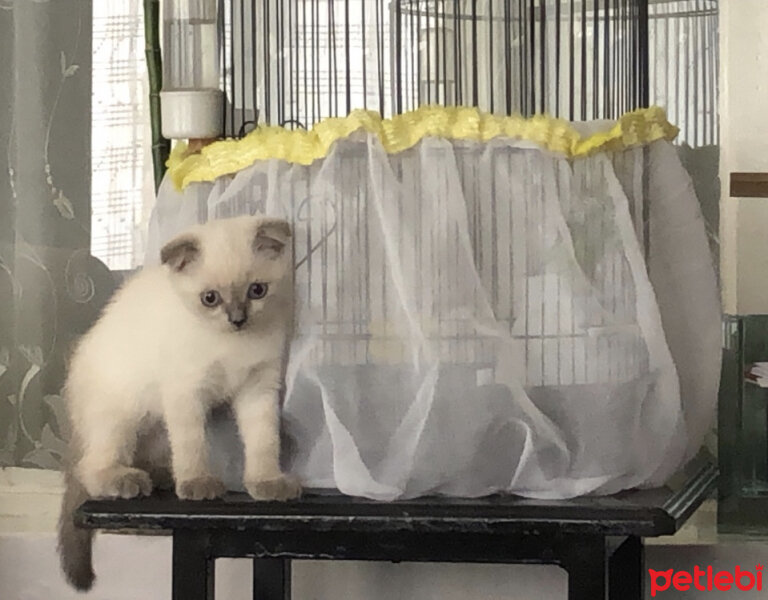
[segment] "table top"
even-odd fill
[[[285,503],[253,501],[248,495],[231,493],[218,500],[197,502],[178,500],[171,492],[160,492],[146,498],[127,500],[89,500],[77,511],[76,518],[80,526],[103,529],[160,530],[189,529],[290,532],[428,533],[513,534],[550,531],[605,535],[632,535],[650,537],[674,534],[710,494],[716,482],[717,470],[709,458],[697,458],[664,488],[630,491],[607,497],[587,497],[558,501],[527,499],[510,495],[500,495],[477,499],[430,497],[392,502],[382,502],[346,496],[331,491],[307,490],[301,499]]]

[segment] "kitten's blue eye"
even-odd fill
[[[248,291],[248,298],[257,300],[265,297],[268,291],[268,284],[264,283],[254,283],[249,286]]]
[[[201,293],[201,301],[204,306],[209,307],[214,307],[220,304],[222,300],[220,294],[215,290],[209,290]]]

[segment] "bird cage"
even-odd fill
[[[467,428],[450,429],[445,422],[475,406],[487,412],[517,410],[543,455],[554,457],[550,474],[572,464],[556,431],[585,426],[583,407],[599,398],[630,400],[631,407],[670,391],[670,381],[650,384],[662,362],[674,372],[664,340],[645,318],[657,303],[645,269],[653,267],[651,222],[669,226],[696,202],[691,196],[676,203],[677,216],[662,219],[666,206],[650,206],[649,188],[658,200],[664,182],[647,174],[648,145],[568,161],[509,141],[424,138],[394,153],[385,152],[367,135],[380,123],[361,108],[388,118],[381,130],[413,131],[416,121],[450,121],[462,114],[474,123],[516,125],[541,112],[584,124],[541,119],[541,144],[563,132],[583,140],[600,133],[604,121],[648,105],[651,87],[650,13],[663,3],[644,0],[388,0],[218,1],[221,87],[225,94],[221,130],[257,153],[259,140],[320,126],[361,128],[360,135],[340,136],[320,161],[259,160],[178,191],[166,178],[155,213],[148,258],[151,263],[161,242],[187,224],[255,212],[282,214],[292,222],[299,316],[288,380],[287,420],[297,417],[303,440],[328,441],[325,427],[356,426],[355,452],[370,480],[383,481],[403,464],[398,455],[413,445],[401,435],[417,415],[410,407],[428,395],[436,408],[424,430],[432,436],[455,432],[458,446],[477,449]],[[346,488],[362,495],[391,498],[437,489],[475,494],[483,485],[468,469],[443,487],[425,482]],[[622,454],[619,425],[595,456],[622,455],[618,474],[633,460]],[[662,138],[672,129],[652,111],[621,121],[629,133],[647,117]],[[639,479],[593,480],[591,490],[613,490],[651,479],[648,471]],[[711,316],[718,299],[713,287],[701,292],[702,312]],[[304,452],[305,464],[329,466],[325,449]],[[556,494],[576,494],[581,484],[565,476]],[[684,391],[692,396],[712,382],[706,373]],[[436,452],[433,465],[452,473],[457,466],[440,462],[452,454]],[[223,153],[239,142],[227,142],[216,149],[219,165],[228,162]],[[655,164],[670,163],[668,148],[656,148]],[[274,145],[282,149],[307,140],[297,135]],[[673,463],[687,441],[675,433],[679,447],[667,453]],[[506,477],[483,464],[477,477]],[[671,340],[676,362],[687,353]],[[701,242],[693,231],[689,239],[688,253]],[[712,327],[699,323],[692,329],[708,336]],[[649,414],[631,416],[627,429]],[[667,296],[665,310],[681,305]],[[328,483],[328,470],[313,483]],[[662,231],[654,238],[673,243]],[[700,365],[680,364],[698,372]]]
[[[717,145],[717,0],[303,0],[297,1],[195,0],[198,10],[217,18],[217,36],[211,36],[210,27],[198,27],[196,47],[207,72],[218,74],[225,97],[222,107],[215,104],[216,97],[207,85],[200,89],[212,118],[221,118],[220,134],[239,137],[259,124],[307,128],[326,117],[346,116],[352,109],[371,109],[386,117],[429,104],[476,106],[493,114],[548,114],[570,120],[614,119],[631,110],[650,105],[662,105],[681,130],[678,141],[692,146]],[[148,2],[149,62],[151,83],[156,90],[153,101],[156,180],[161,177],[170,147],[160,134],[158,97],[160,82],[159,14],[156,1]],[[166,61],[166,80],[180,77],[176,60]],[[188,39],[175,47],[195,47]],[[218,56],[218,65],[209,65],[212,56]]]
[[[547,111],[573,119],[613,118],[647,103],[648,81],[646,5],[635,0],[605,4],[574,0],[519,2],[455,0],[308,0],[299,2],[220,0],[223,87],[227,97],[222,128],[230,136],[240,136],[261,123],[306,128],[325,118],[344,116],[356,108],[371,109],[383,115],[399,114],[429,104],[473,106],[492,113],[529,115]],[[527,240],[533,249],[550,243],[529,233],[537,218],[546,218],[543,201],[530,193],[518,208],[526,219],[512,218],[510,205],[486,205],[485,191],[468,192],[473,253],[482,282],[492,290],[494,312],[516,338],[523,361],[521,377],[526,386],[583,384],[628,377],[647,368],[639,348],[604,341],[577,326],[578,316],[559,306],[558,290],[566,290],[569,284],[558,275],[527,277],[525,287],[513,291],[514,283],[532,268],[509,257],[512,240]],[[376,288],[381,282],[360,271],[355,312],[349,313],[348,288],[328,284],[353,267],[345,264],[339,219],[366,223],[369,207],[319,210],[299,193],[289,212],[306,222],[297,243],[297,275],[306,305],[320,309],[326,322],[324,347],[318,349],[318,359],[334,365],[363,365],[375,357],[397,360],[397,343],[386,334],[394,309]],[[455,366],[462,365],[472,377],[493,363],[493,344],[469,333],[470,328],[436,308],[429,328]],[[419,270],[433,273],[435,283],[449,293],[454,285],[435,263],[428,249],[434,245],[431,217],[416,210],[409,218],[418,239],[414,251],[420,258]],[[250,191],[250,197],[219,203],[209,218],[265,210],[256,198],[268,194]],[[405,153],[395,158],[401,173],[410,173],[416,207],[422,192],[412,155]],[[384,246],[360,239],[355,254],[366,256],[368,265],[385,264]],[[459,174],[471,176],[479,158],[475,150],[457,153]],[[584,256],[606,257],[607,239],[596,234],[582,250]],[[613,267],[603,266],[607,278],[626,278],[626,267],[616,255]],[[637,233],[646,241],[641,197],[634,211]],[[352,171],[364,169],[364,158],[350,150],[345,165]],[[507,188],[515,184],[499,169],[494,185]],[[492,160],[500,164],[517,160],[502,148]],[[617,301],[607,321],[630,309]],[[598,233],[601,223],[584,224]],[[525,257],[524,246],[516,256]]]
[[[650,103],[665,107],[670,120],[680,128],[676,142],[695,148],[706,146],[716,146],[719,142],[719,131],[717,113],[717,86],[719,67],[718,0],[653,0],[649,3]]]
[[[648,103],[648,4],[640,0],[619,0],[605,3],[574,0],[537,0],[530,2],[491,0],[308,0],[299,2],[223,0],[223,86],[229,98],[224,126],[229,136],[242,133],[243,124],[282,124],[307,127],[326,117],[343,116],[357,108],[374,110],[386,117],[428,104],[476,106],[491,113],[528,115],[544,112],[570,119],[612,118]]]
[[[718,0],[656,0],[649,3],[650,104],[664,106],[670,119],[680,128],[676,141],[680,158],[691,176],[703,214],[710,240],[710,250],[715,257],[719,254],[719,209],[720,199],[719,162],[718,79],[719,65]]]

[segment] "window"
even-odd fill
[[[91,174],[92,178],[92,224],[91,234],[92,254],[114,270],[128,270],[139,266],[143,259],[142,225],[146,222],[154,194],[151,168],[148,91],[144,54],[143,17],[142,3],[137,0],[101,0],[93,3],[93,41]]]

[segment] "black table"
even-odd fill
[[[220,500],[203,502],[180,501],[170,492],[136,500],[94,500],[86,502],[76,514],[80,526],[116,530],[171,530],[173,537],[173,600],[212,600],[214,596],[214,560],[221,557],[253,557],[253,596],[255,600],[285,600],[290,598],[290,559],[303,559],[555,564],[568,571],[568,600],[643,600],[645,575],[643,538],[674,534],[712,491],[717,475],[716,467],[706,461],[691,465],[677,482],[664,488],[565,501],[537,501],[508,496],[472,500],[436,498],[384,503],[320,492],[309,492],[301,500],[289,503],[259,503],[242,494],[230,494]]]

